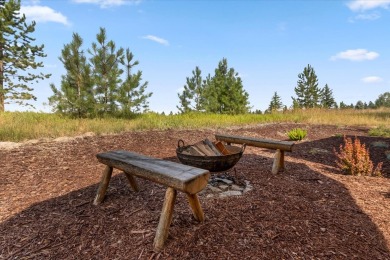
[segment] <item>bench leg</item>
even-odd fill
[[[178,192],[174,189],[170,187],[169,186],[166,192],[165,197],[165,198],[160,218],[155,237],[154,242],[154,247],[156,251],[160,251],[163,248],[166,238],[167,240],[169,228],[172,220],[174,205],[177,193]]]
[[[132,189],[137,192],[139,191],[139,188],[136,181],[135,177],[129,173],[125,172],[124,172],[127,178]]]
[[[280,171],[284,171],[284,151],[277,149],[275,155],[273,164],[272,168],[272,172],[273,174],[277,174]]]
[[[187,192],[187,197],[195,219],[199,221],[199,222],[203,222],[204,220],[204,214],[198,197],[197,194],[188,194]]]
[[[96,205],[100,204],[104,199],[108,186],[110,181],[113,170],[113,168],[108,166],[106,166],[105,170],[104,170],[102,175],[100,184],[98,189],[97,194],[94,200],[93,204]]]

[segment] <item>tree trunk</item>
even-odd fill
[[[5,110],[4,104],[5,102],[4,85],[4,70],[3,53],[3,48],[1,45],[0,50],[0,112],[4,112]]]

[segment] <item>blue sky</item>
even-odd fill
[[[265,110],[268,106],[272,96],[275,91],[281,96],[283,104],[290,106],[299,74],[309,63],[315,70],[322,88],[326,83],[332,89],[336,102],[355,103],[359,100],[366,102],[373,101],[381,94],[390,90],[390,0],[330,0],[326,1],[312,0],[297,1],[293,0],[276,1],[266,0],[216,0],[212,1],[190,0],[137,0],[22,0],[22,12],[37,22],[35,34],[36,43],[45,45],[44,72],[53,74],[50,79],[40,82],[33,92],[39,99],[34,104],[37,111],[50,111],[50,107],[42,105],[52,93],[49,84],[53,83],[59,88],[61,75],[66,73],[58,58],[64,45],[71,42],[73,32],[78,33],[84,40],[84,49],[87,50],[95,40],[100,27],[105,27],[109,39],[114,41],[118,47],[129,48],[140,63],[137,69],[143,71],[143,79],[149,82],[148,91],[154,93],[150,100],[150,110],[158,112],[177,112],[176,105],[180,104],[177,95],[196,66],[200,67],[203,77],[213,73],[221,58],[227,58],[229,67],[233,67],[242,79],[244,88],[248,93],[252,110]],[[15,105],[8,105],[5,110],[22,110]]]

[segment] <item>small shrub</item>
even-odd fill
[[[361,144],[360,140],[356,136],[353,142],[351,138],[344,137],[344,147],[341,143],[340,148],[340,152],[337,152],[334,148],[334,152],[337,157],[336,163],[339,168],[346,174],[360,176],[381,176],[381,170],[383,162],[379,163],[374,170],[373,163],[370,158],[369,149],[365,147],[365,144]]]
[[[372,136],[386,137],[390,137],[390,128],[387,128],[383,126],[379,126],[381,127],[370,129],[369,131],[369,135]]]
[[[307,131],[303,129],[298,128],[294,128],[296,129],[293,129],[288,132],[287,131],[287,136],[288,136],[290,140],[297,141],[303,140],[306,136],[307,135]]]

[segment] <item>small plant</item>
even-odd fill
[[[370,158],[369,149],[365,147],[365,144],[361,144],[360,140],[356,136],[353,142],[351,138],[344,137],[344,147],[341,143],[340,148],[340,152],[337,152],[334,148],[334,152],[338,159],[336,161],[337,166],[346,174],[360,176],[381,176],[381,170],[383,162],[379,163],[378,164],[374,171],[373,163]]]
[[[299,128],[294,128],[296,129],[293,129],[288,132],[287,131],[287,136],[288,136],[290,140],[297,141],[303,140],[306,136],[307,135],[307,131],[303,129]]]
[[[369,135],[372,136],[386,137],[390,137],[390,128],[387,128],[383,126],[379,126],[381,127],[371,129],[370,131],[369,129]]]

